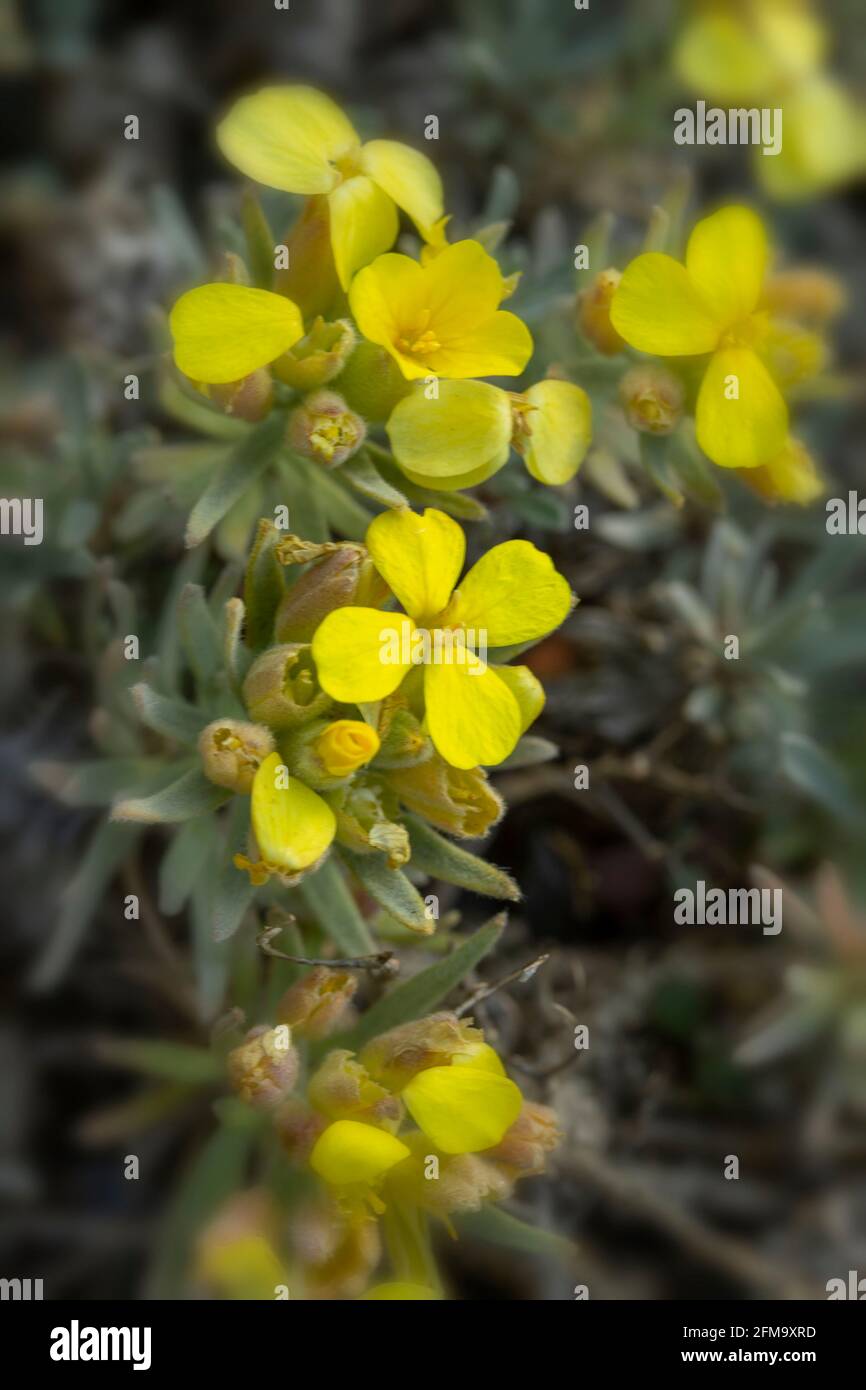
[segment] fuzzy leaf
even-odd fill
[[[192,768],[164,789],[148,797],[126,799],[116,803],[112,808],[111,817],[113,821],[133,821],[147,823],[172,823],[181,822],[214,810],[229,799],[232,793],[210,782],[198,768]]]
[[[470,1238],[480,1240],[524,1254],[573,1259],[577,1248],[568,1240],[552,1232],[532,1226],[499,1206],[488,1205],[475,1212],[467,1212],[455,1218],[457,1229]]]
[[[211,680],[219,669],[222,661],[222,646],[218,629],[209,610],[202,587],[195,584],[188,584],[182,592],[178,606],[178,621],[183,647],[190,667],[198,682],[205,685]]]
[[[173,915],[181,911],[188,899],[197,881],[204,870],[215,844],[215,826],[213,818],[204,816],[186,821],[172,838],[160,864],[158,876],[158,900],[160,911],[168,915]]]
[[[275,411],[242,438],[213,476],[208,486],[191,511],[186,528],[186,545],[191,548],[201,543],[265,468],[275,460],[282,444],[285,422],[283,414]]]
[[[143,723],[156,732],[168,738],[189,744],[195,743],[205,722],[199,710],[181,699],[163,696],[142,681],[131,688],[131,694],[138,714]]]
[[[384,479],[366,451],[361,451],[341,467],[340,475],[355,491],[387,508],[396,508],[408,506],[408,501],[404,493]]]
[[[496,771],[509,770],[536,765],[553,760],[559,755],[559,749],[557,745],[543,737],[532,735],[524,735],[519,741],[511,755],[502,762],[496,766]]]
[[[433,829],[425,821],[408,813],[405,818],[412,849],[411,865],[430,876],[483,895],[499,899],[518,901],[521,896],[519,887],[507,873],[455,844]]]
[[[343,952],[352,956],[374,952],[374,942],[336,861],[329,858],[314,874],[304,879],[299,886],[299,892],[307,907],[316,917],[322,928]]]
[[[211,906],[211,923],[213,936],[216,941],[225,941],[235,934],[241,925],[248,909],[252,904],[256,891],[246,874],[237,868],[229,858],[222,868],[214,885]]]
[[[397,985],[366,1012],[356,1027],[340,1038],[341,1045],[356,1050],[378,1035],[400,1024],[432,1012],[496,945],[508,920],[505,913],[500,913],[465,940],[446,958],[427,967],[405,982]]]
[[[244,602],[246,609],[246,639],[252,651],[258,652],[271,643],[276,610],[286,590],[283,568],[275,558],[275,549],[281,534],[269,519],[261,518],[247,564],[244,581]]]
[[[114,1065],[160,1079],[188,1084],[208,1084],[220,1078],[221,1068],[217,1057],[206,1049],[183,1044],[148,1039],[144,1040],[108,1039],[99,1043],[98,1050],[102,1059]]]
[[[417,890],[401,870],[389,868],[385,854],[378,852],[363,854],[341,847],[339,853],[369,895],[403,925],[424,935],[430,935],[435,928],[435,923],[427,917],[424,902]]]

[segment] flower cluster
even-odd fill
[[[494,660],[495,650],[533,642],[560,624],[572,607],[573,595],[546,555],[525,541],[507,541],[485,554],[461,580],[466,542],[460,526],[441,511],[398,509],[383,512],[369,526],[365,544],[312,544],[284,535],[276,550],[285,563],[314,562],[284,597],[275,614],[274,640],[250,664],[241,689],[248,719],[212,720],[198,738],[203,772],[215,785],[250,798],[254,854],[235,857],[257,885],[274,875],[288,883],[320,862],[334,840],[357,852],[383,851],[392,870],[409,860],[411,850],[403,818],[409,811],[456,835],[479,835],[500,817],[501,803],[482,770],[505,761],[544,705],[544,689],[528,667]]]
[[[327,468],[337,468],[360,450],[372,426],[385,423],[397,465],[411,482],[451,491],[484,481],[504,465],[513,446],[533,476],[547,484],[562,484],[577,472],[591,441],[591,406],[585,391],[566,380],[545,380],[514,393],[477,379],[520,376],[533,353],[532,336],[520,317],[501,307],[516,285],[477,239],[447,243],[440,179],[429,159],[401,143],[376,139],[363,145],[345,115],[323,94],[302,86],[264,89],[237,102],[218,129],[222,153],[246,175],[270,187],[307,196],[307,208],[285,247],[287,263],[263,284],[237,283],[247,272],[233,259],[228,283],[207,284],[184,293],[171,310],[170,323],[177,369],[219,404],[246,419],[259,419],[273,407],[275,383],[298,394],[288,421],[287,440],[293,450]],[[422,241],[419,259],[390,251],[398,235],[398,207],[409,215]]]
[[[316,1213],[329,1229],[328,1259],[295,1256],[292,1278],[303,1282],[310,1296],[356,1296],[365,1290],[382,1254],[376,1223],[381,1220],[395,1275],[438,1294],[427,1229],[430,1217],[452,1226],[452,1218],[508,1196],[518,1178],[541,1172],[560,1135],[552,1111],[524,1098],[477,1026],[446,1011],[401,1024],[371,1039],[357,1051],[338,1046],[312,1052],[309,1046],[345,1024],[356,982],[347,972],[317,967],[292,986],[277,1005],[275,1026],[255,1028],[226,1059],[230,1083],[244,1102],[268,1113],[285,1156],[318,1179],[319,1191],[306,1214]],[[257,1291],[245,1296],[272,1297],[282,1264],[260,1229],[242,1236],[255,1256],[249,1263]],[[201,1264],[202,1277],[221,1287],[233,1265],[224,1259],[225,1231],[209,1232]],[[412,1291],[373,1296],[416,1297]]]

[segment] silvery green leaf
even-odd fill
[[[369,896],[405,926],[426,935],[433,931],[435,924],[426,914],[424,900],[402,870],[389,868],[386,855],[377,851],[366,855],[340,846],[340,855],[355,875]]]
[[[200,712],[193,706],[178,698],[161,695],[144,682],[132,686],[131,693],[139,718],[150,728],[168,738],[189,744],[195,743],[205,722]]]
[[[247,425],[245,433],[213,475],[205,491],[195,504],[188,519],[186,531],[186,545],[191,548],[201,543],[243,495],[265,468],[274,462],[282,443],[285,426],[285,418],[282,412],[274,411],[261,423],[251,429]]]
[[[298,890],[308,909],[313,913],[323,929],[344,953],[351,955],[367,954],[375,950],[373,940],[336,860],[330,857],[315,873],[303,879]]]
[[[414,815],[406,814],[405,819],[412,849],[411,866],[430,876],[483,895],[509,901],[518,901],[521,896],[519,887],[507,873],[452,842]]]
[[[192,768],[164,789],[148,797],[131,798],[119,801],[114,804],[111,815],[113,821],[134,821],[146,823],[168,823],[181,822],[213,811],[229,799],[232,793],[211,783],[198,768]]]

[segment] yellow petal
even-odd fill
[[[757,157],[755,162],[762,181],[772,196],[784,199],[802,198],[845,183],[863,174],[866,169],[866,116],[862,107],[838,81],[822,72],[796,85],[779,103],[784,111],[784,138],[780,154],[775,157]]]
[[[501,468],[507,460],[509,454],[504,451],[500,456],[496,456],[484,464],[467,472],[441,477],[433,477],[421,474],[417,474],[406,468],[401,469],[408,480],[423,488],[435,488],[437,492],[449,492],[474,487],[484,482]]]
[[[674,48],[673,61],[676,73],[692,90],[701,93],[712,93],[713,99],[721,101],[747,99],[766,92],[766,56],[742,22],[733,16],[723,13],[712,12],[692,17],[681,29]]]
[[[456,1053],[452,1059],[451,1066],[466,1066],[504,1076],[505,1070],[503,1063],[496,1052],[489,1044],[481,1043],[472,1050],[465,1053]]]
[[[272,753],[260,764],[253,782],[251,806],[252,826],[262,859],[270,867],[293,873],[308,867],[320,858],[333,840],[336,824],[332,810],[322,798],[295,777],[289,777],[287,787],[278,784],[278,770],[283,766],[279,753]]]
[[[743,480],[762,496],[772,501],[789,502],[806,506],[826,491],[826,484],[806,448],[797,440],[789,438],[779,456],[766,465],[743,471]]]
[[[257,369],[272,362],[303,336],[303,323],[299,310],[291,300],[268,291],[227,283],[215,283],[192,289],[180,297],[171,310],[169,324],[174,343],[174,356],[178,369],[195,381],[216,384],[238,381]]]
[[[424,668],[424,690],[427,727],[435,747],[444,760],[458,769],[469,769],[479,765],[492,766],[501,762],[511,754],[520,736],[522,718],[517,699],[495,672],[467,649],[464,663],[449,662],[431,663]]]
[[[530,332],[522,320],[509,311],[500,310],[474,327],[452,332],[440,348],[431,352],[426,359],[426,365],[433,374],[444,377],[503,376],[519,375],[525,368],[532,354],[533,342]]]
[[[431,320],[440,339],[470,330],[493,315],[502,300],[504,291],[503,278],[498,264],[478,241],[465,239],[444,247],[440,253],[424,267],[425,301],[431,312]]]
[[[784,400],[766,368],[754,352],[746,348],[729,348],[718,351],[711,359],[698,395],[695,419],[698,444],[712,461],[723,467],[748,468],[767,463],[780,453],[787,437],[788,413]]]
[[[486,631],[489,647],[506,646],[539,638],[557,627],[572,608],[572,595],[567,582],[556,570],[550,557],[529,542],[517,540],[503,543],[486,553],[466,575],[455,594],[453,611],[455,619],[467,627]]]
[[[668,255],[653,252],[640,255],[627,266],[611,301],[610,319],[616,330],[625,341],[639,350],[664,356],[695,355],[712,351],[718,342],[720,328],[710,307],[704,303],[684,266]]]
[[[397,349],[397,340],[403,336],[403,326],[418,318],[423,305],[424,273],[420,265],[407,256],[394,253],[380,256],[355,276],[349,292],[349,301],[353,316],[361,333],[370,341],[386,348],[396,358],[406,378],[424,377],[428,369]]]
[[[543,710],[546,698],[543,686],[528,666],[496,665],[491,667],[503,682],[508,686],[518,703],[521,714],[521,734],[525,732]]]
[[[689,275],[703,299],[721,323],[729,325],[747,317],[754,311],[759,299],[768,259],[767,239],[763,224],[755,212],[745,206],[729,206],[698,222],[691,233],[686,251],[686,265]]]
[[[443,191],[440,177],[433,163],[424,155],[402,143],[386,140],[373,140],[362,146],[361,167],[415,223],[424,236],[443,215]]]
[[[358,135],[342,111],[324,94],[306,86],[268,87],[237,101],[217,128],[217,142],[224,156],[245,175],[267,186],[299,194],[328,193],[341,177],[332,163],[358,147]]]
[[[328,200],[332,249],[340,283],[343,289],[347,289],[355,273],[393,245],[398,231],[398,220],[395,205],[391,198],[366,176],[359,175],[343,181],[330,195]]]
[[[377,569],[405,609],[418,623],[428,622],[445,608],[461,572],[465,556],[465,538],[461,527],[443,512],[428,508],[421,515],[407,508],[386,510],[372,521],[366,535],[366,545]]]
[[[380,1180],[389,1169],[409,1155],[410,1149],[396,1137],[377,1127],[350,1120],[338,1120],[326,1128],[315,1143],[310,1158],[310,1166],[324,1181],[334,1186],[371,1185]]]
[[[549,485],[563,484],[575,475],[587,452],[592,438],[592,418],[591,403],[585,391],[570,382],[552,379],[539,382],[524,393],[524,398],[537,409],[529,413],[526,420],[530,433],[521,451],[529,473],[538,480]]]
[[[424,389],[416,389],[396,406],[386,426],[393,453],[400,467],[436,486],[443,479],[448,479],[489,466],[502,467],[509,455],[512,424],[510,403],[506,393],[491,385],[476,381],[443,381],[438,384],[438,395],[429,400]]]
[[[369,702],[383,698],[397,689],[412,664],[402,659],[404,648],[409,650],[415,624],[402,614],[361,607],[345,607],[331,612],[318,627],[312,640],[312,652],[320,685],[332,698],[345,703]]]
[[[473,1153],[495,1146],[518,1116],[523,1105],[519,1088],[506,1077],[484,1070],[450,1066],[429,1068],[417,1074],[402,1092],[402,1097],[413,1119],[437,1148],[448,1154]]]

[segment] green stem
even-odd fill
[[[386,1245],[396,1278],[429,1287],[441,1293],[441,1283],[431,1244],[428,1218],[419,1208],[405,1206],[392,1201],[388,1205],[382,1219]]]

